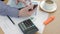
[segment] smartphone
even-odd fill
[[[34,9],[39,5],[34,5],[33,9]]]
[[[34,5],[33,9],[29,9],[29,11],[31,11],[35,9],[38,5]]]

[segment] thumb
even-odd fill
[[[33,5],[29,5],[27,6],[31,9],[33,9]]]

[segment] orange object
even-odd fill
[[[47,19],[44,23],[46,25],[50,23],[50,22],[54,20],[55,16],[51,16],[51,17]]]

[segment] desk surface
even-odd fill
[[[50,15],[54,15],[55,16],[55,20],[53,21],[51,22],[53,23],[48,24],[45,28],[43,34],[60,34],[60,14],[59,16],[60,12],[60,4],[59,6],[60,0],[56,0],[57,5],[58,7],[56,11],[56,12],[50,14]],[[0,34],[3,34],[3,32],[1,28],[0,29]]]
[[[60,14],[59,16],[60,12],[60,0],[56,0],[57,6],[58,7],[56,12],[49,15],[54,15],[55,16],[55,20],[51,23],[46,26],[43,34],[60,34]]]

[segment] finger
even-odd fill
[[[23,9],[30,12],[31,11],[33,10],[31,6],[30,5],[24,8]]]
[[[18,0],[16,0],[16,4],[20,3],[18,1]]]
[[[33,10],[33,5],[31,3],[31,7]]]
[[[25,4],[23,5],[26,5],[26,2],[25,1],[21,2]]]
[[[27,1],[23,0],[19,0],[20,2],[25,3]]]
[[[25,2],[26,7],[30,5],[32,5],[31,1],[29,4],[26,4]]]
[[[18,0],[16,0],[16,4],[18,4]]]
[[[32,4],[30,1],[30,6]]]
[[[28,9],[33,9],[33,5],[28,5]]]
[[[32,11],[29,11],[27,12],[30,17],[34,12],[33,9]]]

